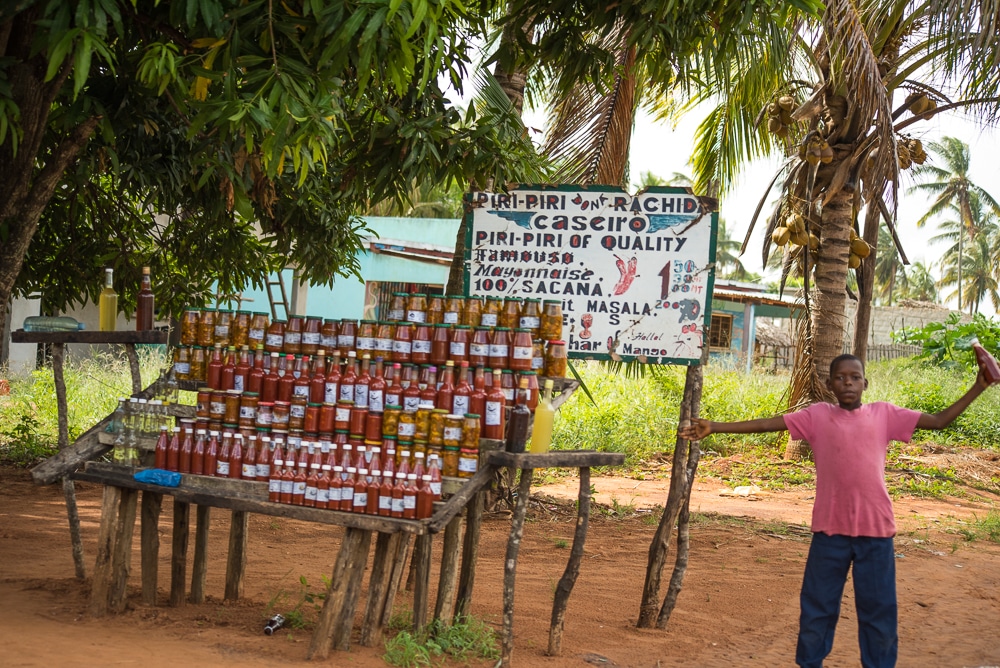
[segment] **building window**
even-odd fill
[[[713,314],[711,318],[709,337],[709,344],[711,349],[730,349],[732,340],[733,317],[731,315],[717,314]]]
[[[444,286],[418,283],[370,281],[366,283],[364,315],[365,319],[381,320],[385,318],[394,292],[419,293],[430,295],[443,295]]]

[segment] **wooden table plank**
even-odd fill
[[[498,451],[487,453],[486,460],[490,466],[524,469],[533,469],[559,467],[574,468],[604,466],[619,466],[625,463],[625,453],[601,452],[590,450],[576,450],[574,451],[552,451],[540,454],[526,453],[512,453],[504,451]]]
[[[167,331],[156,330],[136,331],[125,330],[108,332],[103,331],[41,332],[31,332],[21,329],[10,332],[11,343],[64,343],[101,344],[167,344],[169,335]]]

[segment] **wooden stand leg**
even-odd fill
[[[122,489],[118,523],[112,556],[111,585],[109,592],[109,608],[112,612],[119,613],[125,610],[127,594],[127,584],[130,570],[132,546],[138,498],[138,490]]]
[[[205,599],[205,584],[207,572],[207,559],[208,537],[210,518],[210,506],[196,505],[196,526],[194,552],[192,570],[192,579],[189,599],[191,603],[198,604],[203,603]]]
[[[170,606],[177,607],[184,605],[185,599],[186,561],[189,536],[189,526],[190,504],[175,499],[173,506],[173,529],[172,542]]]
[[[105,486],[102,504],[102,521],[98,539],[98,547],[94,578],[91,591],[90,612],[96,616],[101,616],[109,612],[121,612],[125,608],[128,578],[130,567],[132,537],[134,526],[138,493],[134,490]]]
[[[458,591],[455,607],[455,619],[467,616],[470,610],[475,578],[475,573],[478,556],[478,546],[482,521],[485,494],[481,491],[472,498],[467,508],[466,528],[463,542],[461,567],[459,575]]]
[[[415,563],[415,571],[413,601],[413,627],[414,633],[422,632],[427,623],[432,538],[430,534],[423,534],[417,537],[413,559]]]
[[[53,371],[53,377],[57,403],[57,417],[58,425],[57,446],[60,451],[68,447],[69,443],[68,434],[68,411],[63,367],[65,349],[63,343],[53,343],[51,348]],[[76,501],[74,482],[68,477],[63,477],[63,488],[67,511],[75,573],[78,580],[85,580],[85,570],[79,514]]]
[[[561,648],[561,640],[567,602],[579,573],[580,564],[584,550],[584,545],[589,523],[589,511],[591,498],[590,487],[590,467],[580,467],[580,486],[578,498],[578,517],[570,557],[563,575],[558,584],[555,593],[551,620],[548,650],[549,656],[556,656],[560,654]]]
[[[354,614],[371,540],[371,531],[353,528],[347,528],[345,533],[334,569],[332,583],[327,595],[313,634],[308,654],[308,659],[326,659],[332,646],[342,650],[348,649]]]
[[[443,625],[450,627],[454,613],[454,604],[457,572],[461,542],[462,517],[459,513],[448,524],[444,533],[440,574],[434,616]]]
[[[75,486],[73,480],[67,476],[62,478],[62,482],[67,511],[75,573],[77,579],[84,580],[86,576],[79,515],[75,495]]]
[[[523,534],[523,528],[533,475],[533,469],[522,469],[518,492],[506,554],[505,562],[503,598],[503,624],[501,642],[501,666],[510,667],[513,648],[513,617],[514,591],[517,559]]]
[[[137,395],[142,391],[141,376],[139,362],[134,343],[126,343],[124,345],[129,365],[132,383],[132,394]]]
[[[381,643],[383,630],[382,621],[387,592],[393,568],[393,562],[398,544],[402,538],[400,533],[389,534],[379,533],[377,537],[374,560],[370,577],[366,608],[360,638],[360,645],[368,647],[373,647]]]
[[[246,562],[248,527],[248,513],[244,511],[234,511],[232,513],[229,541],[229,549],[227,563],[226,582],[224,600],[237,600],[242,597],[244,590],[244,578],[246,567]]]
[[[140,529],[141,545],[142,600],[145,605],[155,606],[157,600],[159,542],[159,519],[162,502],[162,494],[145,491],[142,492]]]
[[[389,625],[393,611],[395,597],[401,584],[407,558],[413,538],[412,534],[404,534],[397,545],[393,559],[388,588],[385,595],[385,600],[382,607],[382,615],[379,627],[383,628]]]

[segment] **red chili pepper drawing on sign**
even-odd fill
[[[626,263],[619,256],[615,255],[616,261],[616,265],[620,273],[620,279],[613,289],[613,294],[617,296],[625,293],[629,288],[636,277],[637,263],[637,258],[634,256],[630,258],[626,268]]]

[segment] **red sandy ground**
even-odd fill
[[[721,483],[698,479],[691,507],[704,513],[693,526],[690,564],[679,601],[667,631],[634,628],[654,521],[647,513],[620,519],[594,514],[579,579],[568,605],[562,657],[545,657],[552,593],[565,565],[574,528],[572,507],[544,501],[532,505],[520,556],[516,593],[514,665],[523,666],[792,666],[798,610],[797,597],[808,539],[775,523],[807,523],[811,499],[809,490],[755,495],[755,500],[720,495]],[[251,519],[246,599],[236,604],[221,601],[229,512],[213,509],[207,603],[176,608],[143,606],[138,598],[138,540],[136,536],[129,608],[123,615],[96,619],[87,615],[88,586],[74,579],[61,487],[34,487],[27,472],[0,468],[0,629],[4,637],[0,666],[267,666],[304,663],[310,632],[286,629],[269,638],[260,633],[269,601],[296,602],[304,576],[314,591],[330,573],[341,535],[340,529],[254,515]],[[900,529],[897,566],[900,606],[900,666],[986,666],[1000,663],[1000,546],[982,541],[966,542],[954,530],[958,521],[988,508],[968,501],[897,500]],[[499,629],[501,614],[502,565],[509,524],[507,516],[488,516],[483,529],[473,613]],[[666,482],[595,477],[599,501],[658,506],[665,497]],[[848,583],[838,634],[828,666],[859,666],[852,586]],[[101,491],[95,485],[78,484],[88,574],[93,570]],[[381,650],[355,646],[348,652],[333,652],[324,666],[384,666]],[[165,600],[169,583],[170,503],[161,517],[160,595]],[[541,488],[549,496],[575,497],[576,482],[569,480]],[[409,609],[409,592],[397,599],[397,609]]]

